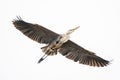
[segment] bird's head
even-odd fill
[[[76,27],[67,31],[66,35],[69,35],[79,28],[81,26],[77,26],[79,27]]]

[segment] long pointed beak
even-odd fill
[[[77,26],[79,27],[76,27],[70,30],[76,31],[74,30],[76,30],[81,26]]]
[[[77,26],[79,27],[76,27],[72,29],[71,29],[65,34],[69,35],[70,34],[79,28],[81,26]]]

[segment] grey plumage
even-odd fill
[[[79,63],[88,65],[92,66],[103,67],[109,64],[109,61],[106,60],[98,56],[94,53],[83,48],[70,40],[66,41],[68,42],[63,43],[60,47],[56,48],[55,49],[57,51],[56,53],[57,55],[57,52],[59,52],[64,56],[65,56],[69,59],[76,61],[74,62],[79,62]],[[40,43],[50,44],[54,42],[52,41],[57,40],[58,37],[61,36],[61,35],[54,32],[48,29],[47,29],[40,25],[36,24],[29,23],[24,21],[20,18],[16,19],[13,22],[14,26],[19,30],[25,35],[34,40]],[[54,49],[54,47],[50,48],[52,49],[48,49],[54,51]],[[51,46],[57,45],[56,44],[58,43],[54,43],[55,44]],[[47,55],[49,55],[48,53]]]
[[[47,29],[42,26],[41,25],[28,23],[24,21],[20,18],[16,19],[13,21],[13,23],[18,30],[19,30],[24,34],[30,38],[40,43],[45,43],[46,44],[50,43],[54,40],[55,40],[58,35],[59,37],[59,35],[50,30]]]

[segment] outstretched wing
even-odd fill
[[[67,42],[63,44],[59,50],[60,53],[70,59],[75,61],[75,62],[79,61],[79,63],[86,64],[87,65],[101,67],[105,66],[109,64],[109,61],[102,59],[104,58],[99,57],[96,55],[95,54],[95,53],[89,51],[79,46],[73,42],[69,40]]]
[[[15,19],[13,22],[14,26],[24,34],[30,38],[40,43],[45,43],[46,44],[50,43],[58,37],[56,36],[60,36],[58,34],[52,31],[47,29],[40,25],[36,24],[29,23],[22,20],[21,18],[17,17],[19,19]]]

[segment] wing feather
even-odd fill
[[[69,59],[74,60],[76,63],[78,61],[80,63],[92,66],[103,67],[109,64],[109,61],[106,60],[96,55],[94,55],[96,54],[83,48],[79,46],[73,42],[69,40],[67,42],[63,44],[59,50],[60,53],[65,56]]]
[[[56,36],[60,36],[58,34],[52,31],[47,29],[40,25],[36,24],[29,23],[24,21],[20,18],[16,19],[13,21],[14,26],[19,30],[25,35],[34,40],[40,43],[45,43],[46,44],[50,43],[58,37]]]

